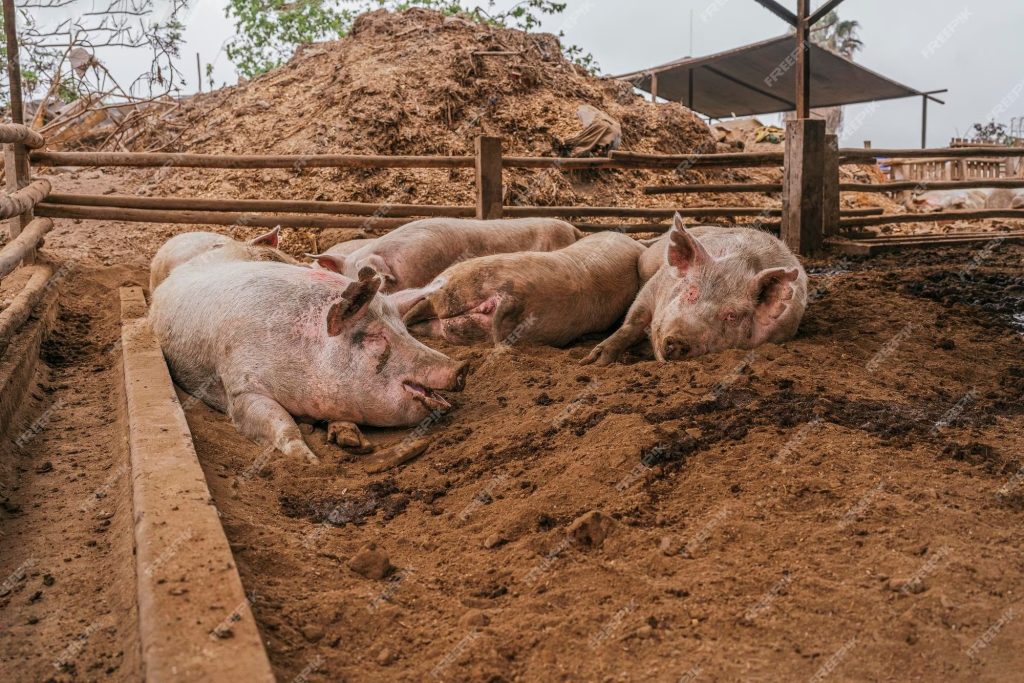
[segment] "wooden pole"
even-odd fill
[[[198,92],[202,93],[203,89],[202,76],[201,63],[200,54],[198,51],[196,54],[197,75],[198,83]]]
[[[796,41],[797,59],[795,79],[796,87],[796,115],[798,119],[808,119],[810,115],[810,76],[811,72],[810,53],[810,13],[809,0],[798,0]]]
[[[16,124],[24,125],[24,112],[22,96],[19,48],[17,34],[16,12],[14,0],[3,0],[3,9],[11,115],[12,121]],[[4,157],[7,193],[12,194],[28,185],[31,174],[26,146],[19,142],[4,144]],[[8,240],[12,242],[33,219],[32,210],[8,219]],[[25,263],[34,263],[34,248],[26,252]]]
[[[7,69],[9,81],[9,90],[12,121],[17,124],[24,124],[24,116],[19,49],[17,34],[16,11],[14,0],[3,0],[3,11],[7,57]]]
[[[777,193],[782,191],[783,187],[781,183],[747,183],[701,184],[690,184],[650,186],[643,188],[643,194],[648,195],[678,194],[691,193]]]
[[[652,73],[651,78],[651,102],[656,104],[658,95],[658,78],[657,73]]]
[[[478,136],[475,141],[476,161],[475,159],[477,199],[476,206],[476,217],[480,219],[496,219],[502,217],[502,159],[501,138],[488,136]]]
[[[1024,220],[1024,209],[984,209],[978,210],[945,211],[941,212],[918,214],[898,214],[875,216],[842,218],[840,222],[840,228],[875,226],[901,223],[934,222],[962,220],[1011,219]],[[998,239],[1001,233],[993,232],[992,239]]]
[[[809,255],[820,251],[823,241],[822,231],[824,218],[823,207],[824,190],[825,120],[798,119],[788,121],[786,128],[784,183],[781,238],[793,251],[802,255]],[[806,8],[806,0],[802,0],[802,6]]]
[[[838,152],[838,135],[826,135],[823,165],[823,236],[828,237],[838,233],[841,210],[840,205],[840,172]]]
[[[921,149],[927,149],[927,125],[928,103],[928,95],[922,95],[922,112],[921,135]]]
[[[1008,178],[990,179],[976,178],[967,180],[939,181],[894,181],[882,183],[840,183],[839,191],[846,192],[879,193],[918,190],[924,191],[931,190],[963,189],[978,188],[996,188],[1013,189],[1024,188],[1024,178]]]

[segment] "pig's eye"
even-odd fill
[[[373,333],[366,333],[360,342],[362,346],[372,353],[381,352],[387,345],[387,340],[384,334],[380,332]]]
[[[724,312],[722,316],[722,320],[727,323],[734,325],[738,323],[739,319],[738,314],[734,311],[729,310]]]

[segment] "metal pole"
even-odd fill
[[[16,14],[14,0],[3,0],[3,12],[7,54],[7,69],[9,81],[11,116],[13,123],[24,124],[24,114],[22,97],[20,64],[17,35]]]
[[[810,47],[809,43],[810,31],[809,15],[810,13],[809,0],[798,0],[796,45],[797,55],[796,75],[795,79],[796,87],[796,115],[798,119],[810,119]]]
[[[921,148],[923,149],[927,148],[927,123],[928,101],[928,96],[924,95],[922,98],[922,114],[921,137]]]
[[[196,54],[197,75],[198,83],[198,92],[202,93],[203,87],[200,54],[198,51]]]

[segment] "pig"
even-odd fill
[[[919,213],[924,213],[954,210],[972,210],[984,208],[990,191],[979,189],[970,189],[968,190],[934,190],[912,194],[905,203],[906,208],[912,212]]]
[[[383,292],[390,293],[406,289],[424,287],[449,266],[459,261],[486,255],[522,251],[551,251],[572,244],[583,234],[573,226],[560,220],[537,218],[485,220],[440,218],[429,218],[406,224],[343,257],[337,257],[329,253],[311,256],[322,266],[353,278],[363,268],[369,266],[384,278]]]
[[[341,273],[345,272],[346,268],[346,260],[349,255],[355,251],[374,242],[377,238],[357,238],[346,241],[337,243],[322,253],[333,258],[332,259],[328,269]],[[312,268],[324,268],[317,261],[318,255],[310,254],[306,254],[307,257],[314,259]]]
[[[488,340],[498,345],[505,340],[562,347],[585,333],[607,329],[623,316],[639,289],[637,262],[645,248],[627,235],[614,232],[602,232],[582,239],[559,250],[547,252],[533,251],[479,257],[450,266],[425,288],[404,291],[391,295],[411,332],[431,337],[440,337],[457,344],[468,344]]]
[[[1024,209],[1024,191],[1022,191],[1017,194],[1013,200],[1011,204],[1011,208],[1016,209]]]
[[[997,188],[989,190],[989,193],[984,205],[985,209],[1001,209],[1014,208],[1014,204],[1021,196],[1021,190]]]
[[[235,261],[203,263],[196,259],[175,268],[153,294],[150,321],[176,383],[214,408],[227,413],[241,434],[288,455],[318,462],[296,426],[296,421],[327,421],[329,438],[341,445],[366,450],[369,446],[355,423],[386,427],[414,425],[437,411],[447,411],[452,406],[440,392],[462,390],[467,367],[424,345],[409,335],[392,303],[377,293],[382,282],[368,267],[352,279],[327,271],[274,262]]]
[[[742,227],[697,226],[687,230],[677,213],[669,233],[650,246],[640,261],[641,278],[645,268],[650,269],[654,260],[661,264],[646,282],[626,315],[623,325],[607,339],[596,346],[581,363],[603,365],[614,362],[628,348],[648,334],[656,357],[660,361],[692,358],[730,348],[750,349],[765,343],[776,343],[791,338],[795,334],[807,304],[807,276],[801,264],[782,242],[766,232]]]
[[[272,261],[296,264],[300,263],[278,250],[280,225],[270,231],[245,242],[240,242],[222,234],[200,231],[179,234],[163,244],[152,260],[150,270],[150,292],[155,291],[156,287],[165,280],[173,269],[201,255],[207,260],[225,260]]]

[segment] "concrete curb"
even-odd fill
[[[146,304],[141,287],[125,287],[120,289],[124,377],[131,461],[140,638],[145,681],[274,681],[274,677],[222,527],[196,455],[185,416],[178,401],[162,353],[146,319]]]

